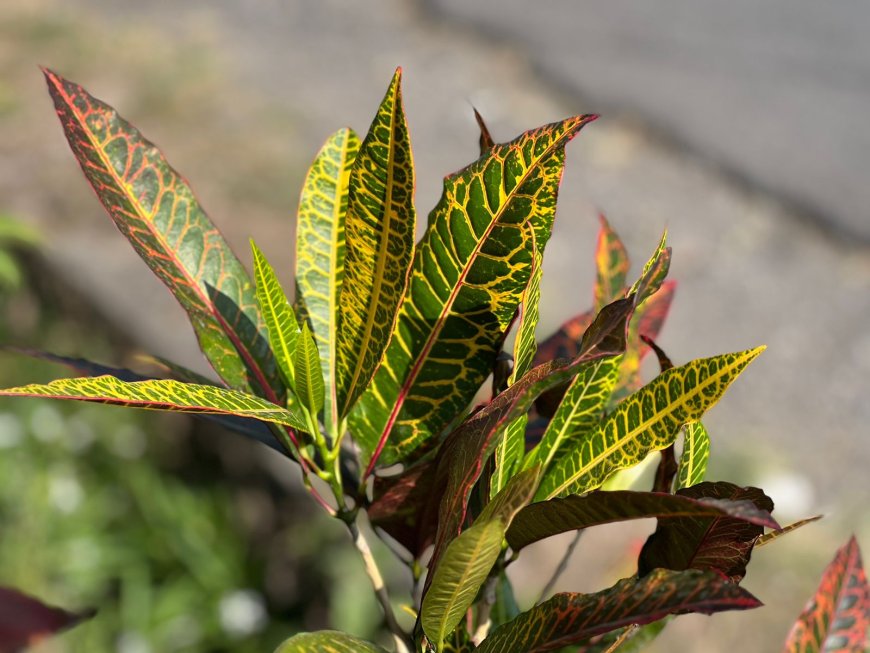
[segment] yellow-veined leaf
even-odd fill
[[[802,519],[777,529],[771,531],[759,537],[755,543],[755,548],[767,545],[780,537],[806,525],[822,519],[822,514]]]
[[[531,272],[534,250],[531,234],[539,251],[550,236],[566,143],[594,116],[581,116],[527,132],[509,144],[498,145],[476,162],[445,179],[443,195],[429,218],[429,226],[416,251],[407,292],[392,340],[377,374],[351,416],[351,430],[369,460],[368,471],[379,461],[383,465],[398,461],[438,433],[466,406],[490,371],[502,343],[503,332],[512,319]]]
[[[307,430],[306,423],[293,412],[253,395],[209,385],[190,384],[172,380],[152,380],[133,382],[124,382],[113,376],[106,375],[93,377],[61,379],[45,384],[35,384],[0,390],[0,396],[18,396],[66,399],[121,405],[157,410],[231,415],[284,425],[303,431]]]
[[[664,372],[649,384],[624,400],[577,449],[561,459],[544,474],[538,494],[540,498],[546,499],[571,493],[583,493],[600,486],[611,473],[634,465],[642,461],[650,451],[663,449],[674,442],[682,425],[701,418],[705,411],[714,405],[737,376],[763,351],[764,346],[751,350],[691,361],[685,365]]]
[[[201,207],[186,182],[167,162],[160,151],[111,107],[90,95],[81,87],[45,69],[48,86],[70,147],[101,202],[117,226],[152,270],[170,289],[188,314],[204,353],[218,374],[233,388],[254,392],[276,403],[283,402],[284,390],[269,344],[265,324],[258,310],[254,287],[246,271]]]
[[[306,408],[311,416],[315,420],[323,405],[324,397],[324,382],[320,365],[317,346],[306,321],[303,325],[295,353],[295,389],[300,401]]]
[[[300,633],[283,642],[273,653],[387,653],[386,650],[377,645],[342,632],[336,631],[323,630],[309,633]]]
[[[679,463],[679,467],[675,489],[682,489],[701,483],[705,477],[710,451],[710,438],[703,424],[698,421],[686,424],[683,430],[684,434],[683,447]]]
[[[339,417],[343,417],[369,383],[393,331],[398,307],[405,292],[409,267],[413,254],[415,231],[415,213],[413,201],[414,177],[411,147],[402,105],[401,86],[401,69],[398,69],[354,161],[350,174],[348,206],[345,224],[345,263],[338,310],[336,390]]]
[[[350,129],[344,128],[333,134],[326,142],[316,157],[306,177],[299,203],[296,240],[296,272],[297,302],[303,306],[318,346],[325,389],[324,419],[332,430],[336,429],[339,421],[335,378],[338,307],[344,268],[345,248],[345,225],[351,169],[360,146],[358,136]]]
[[[251,244],[253,256],[257,300],[268,329],[269,339],[274,356],[288,386],[292,389],[294,382],[294,357],[300,330],[295,315],[271,265],[252,239]]]
[[[625,247],[617,234],[610,226],[604,215],[599,215],[600,226],[595,254],[596,266],[596,281],[594,289],[594,313],[600,311],[604,306],[621,297],[625,291],[626,278],[630,265],[630,261]]]

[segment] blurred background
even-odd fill
[[[478,107],[498,141],[572,113],[602,113],[571,145],[543,285],[541,337],[590,304],[597,211],[604,211],[640,264],[668,227],[679,289],[660,344],[675,362],[765,344],[770,347],[705,420],[714,440],[710,477],[761,486],[773,497],[781,523],[823,511],[827,518],[757,552],[744,584],[768,605],[751,613],[682,618],[671,624],[650,651],[776,651],[836,548],[854,531],[867,551],[870,523],[866,517],[870,387],[870,133],[864,123],[870,104],[870,46],[864,37],[870,10],[855,1],[823,6],[806,0],[642,2],[515,1],[395,0],[362,3],[264,0],[5,0],[0,5],[0,329],[1,341],[126,365],[144,350],[208,372],[182,311],[112,226],[79,172],[61,133],[37,65],[49,66],[113,105],[155,142],[185,176],[244,262],[249,262],[248,237],[253,237],[291,284],[295,209],[303,175],[322,141],[341,125],[365,131],[396,65],[404,68],[404,94],[418,172],[417,207],[422,217],[437,201],[442,177],[476,158],[478,138],[470,107]],[[366,636],[378,620],[359,565],[342,529],[319,517],[287,464],[267,450],[180,418],[100,407],[6,400],[0,403],[0,584],[15,585],[56,605],[101,607],[97,619],[42,647],[45,651],[265,651],[296,630],[332,625]],[[599,529],[583,538],[559,589],[595,590],[632,571],[623,550],[638,546],[652,523],[625,529]],[[558,539],[540,547],[515,574],[530,601],[566,543]],[[54,378],[66,371],[3,353],[0,380],[5,385]]]

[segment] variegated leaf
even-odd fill
[[[338,310],[336,388],[336,399],[339,417],[345,416],[370,381],[392,334],[399,305],[405,292],[415,239],[414,174],[411,147],[402,104],[401,87],[401,69],[398,69],[354,161],[350,175],[348,205],[345,223],[345,262]]]
[[[595,314],[606,305],[624,295],[627,274],[630,266],[630,261],[625,247],[617,234],[610,226],[604,215],[599,215],[600,225],[595,255],[597,276],[594,291],[594,308]]]
[[[342,632],[336,631],[323,630],[309,633],[300,633],[283,642],[273,653],[388,653],[382,647]]]
[[[755,548],[761,547],[766,545],[782,536],[806,525],[822,519],[823,515],[816,515],[811,517],[799,520],[783,527],[769,532],[759,537],[755,544]]]
[[[699,359],[664,372],[649,384],[623,401],[582,444],[572,455],[564,457],[546,473],[542,481],[538,496],[543,499],[574,493],[583,493],[600,486],[611,473],[634,465],[642,461],[650,451],[663,449],[674,442],[682,425],[700,419],[704,412],[714,405],[737,376],[763,351],[764,346],[755,349],[703,359]]]
[[[324,397],[324,382],[321,370],[317,346],[306,322],[303,326],[296,349],[294,362],[295,366],[295,389],[300,401],[315,421],[323,405]]]
[[[683,489],[700,483],[704,480],[710,453],[710,439],[705,427],[699,420],[685,425],[684,432],[683,448],[680,459],[678,475],[676,481],[676,489]]]
[[[296,239],[296,271],[297,303],[303,305],[320,352],[321,367],[325,385],[324,421],[335,430],[339,421],[335,379],[338,306],[344,269],[345,247],[345,225],[351,169],[359,148],[359,139],[353,130],[345,128],[333,134],[325,143],[316,157],[306,177],[299,203]]]

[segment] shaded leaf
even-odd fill
[[[533,364],[535,366],[543,364],[548,361],[564,358],[574,358],[579,353],[580,341],[584,332],[596,315],[590,311],[578,315],[568,320],[553,334],[538,345]],[[568,384],[563,384],[541,394],[535,403],[535,408],[541,417],[547,419],[552,418],[559,406],[567,390]]]
[[[445,179],[443,195],[430,215],[428,228],[417,248],[406,295],[389,348],[374,380],[351,415],[351,431],[369,459],[369,473],[377,462],[383,465],[395,463],[437,434],[468,404],[490,371],[530,275],[534,245],[540,252],[550,235],[566,143],[594,117],[584,115],[527,132],[513,142],[495,147],[487,156]]]
[[[699,484],[704,480],[710,453],[710,439],[705,427],[699,420],[685,425],[683,430],[684,434],[683,448],[680,458],[676,485],[677,490]]]
[[[306,408],[314,420],[323,406],[324,398],[324,384],[317,346],[306,322],[302,328],[295,354],[295,388],[300,401]]]
[[[728,517],[753,524],[776,528],[776,523],[770,515],[769,511],[758,508],[751,500],[727,500],[712,498],[694,498],[677,494],[620,490],[616,491],[594,491],[584,496],[574,495],[531,504],[518,513],[507,533],[507,540],[513,550],[517,551],[537,541],[562,533],[613,522],[647,518],[669,519],[686,517],[691,519]]]
[[[339,417],[345,416],[371,379],[391,336],[398,308],[404,294],[414,248],[415,214],[413,202],[414,174],[410,142],[402,104],[401,85],[401,68],[397,70],[350,171],[348,203],[345,225],[345,258],[338,313],[337,343],[336,396]]]
[[[764,526],[757,520],[753,522],[729,516],[709,517],[688,516],[659,521],[656,531],[648,538],[640,554],[638,563],[639,575],[643,576],[660,567],[677,570],[694,569],[713,569],[737,583],[743,578],[755,541],[764,531]],[[709,500],[750,501],[760,510],[769,513],[773,510],[773,501],[760,490],[752,487],[743,488],[727,482],[706,482],[679,491],[675,496]],[[776,524],[771,520],[766,525]]]
[[[661,569],[641,579],[625,579],[610,588],[594,594],[560,593],[498,628],[475,650],[479,653],[534,653],[549,651],[580,642],[592,636],[635,623],[643,624],[658,620],[669,614],[692,612],[710,614],[721,611],[759,607],[760,602],[745,590],[725,581],[714,573],[695,570],[680,572]]]
[[[257,300],[268,330],[269,340],[275,359],[287,385],[292,388],[294,383],[294,359],[300,330],[294,313],[272,267],[252,239],[251,244],[252,249]]]
[[[107,105],[88,94],[84,89],[48,70],[44,70],[50,92],[70,147],[97,195],[117,226],[152,270],[169,288],[187,312],[204,353],[216,371],[231,387],[260,394],[276,403],[282,403],[284,391],[269,345],[265,325],[258,310],[253,285],[244,268],[200,206],[186,182],[167,162],[157,148]]]
[[[820,520],[824,515],[817,515],[815,516],[799,520],[784,527],[776,529],[761,536],[758,539],[755,543],[755,548],[757,548],[768,544],[778,538],[810,523]]]
[[[594,288],[594,312],[596,313],[609,303],[624,296],[627,275],[630,265],[630,261],[626,250],[622,242],[616,233],[610,226],[604,215],[600,213],[599,217],[600,225],[595,253],[596,271],[596,282]]]
[[[306,430],[305,422],[291,411],[249,394],[213,386],[197,385],[162,379],[128,382],[107,375],[94,377],[55,380],[47,384],[35,384],[0,390],[0,396],[20,396],[65,399],[130,406],[148,409],[196,413],[208,413],[251,418],[288,426],[301,430]]]
[[[511,581],[503,571],[499,572],[494,588],[495,594],[492,609],[490,615],[490,619],[494,628],[513,619],[519,615],[521,611],[517,603]]]
[[[94,612],[73,613],[62,609],[46,605],[40,601],[11,588],[0,587],[0,652],[11,653],[34,644],[60,631],[74,626],[84,620],[92,617]]]
[[[387,653],[387,651],[379,646],[342,632],[324,630],[310,633],[300,633],[286,640],[273,653]]]
[[[837,553],[824,572],[819,587],[794,625],[785,642],[784,653],[813,653],[825,651],[849,653],[862,653],[866,650],[868,626],[870,626],[870,591],[862,564],[860,550],[854,535]]]
[[[392,477],[375,477],[373,488],[373,501],[367,509],[367,514],[373,526],[382,529],[409,551],[415,558],[419,558],[433,541],[437,524],[437,506],[430,501],[436,468],[435,464],[430,461],[425,461],[411,467],[398,476]]]
[[[428,590],[423,599],[420,619],[425,634],[435,645],[438,651],[442,651],[442,642],[461,620],[500,554],[505,525],[499,518],[474,524],[448,545],[440,563],[435,571]]]
[[[333,430],[339,421],[335,378],[338,307],[344,269],[345,247],[345,225],[351,169],[360,146],[358,136],[350,129],[344,128],[334,133],[321,148],[306,176],[299,204],[296,240],[296,271],[297,301],[303,305],[318,347],[325,386],[324,418]]]
[[[572,455],[563,457],[543,478],[538,497],[545,499],[571,493],[583,493],[600,486],[612,472],[635,465],[642,461],[650,451],[663,449],[673,443],[682,425],[700,418],[704,412],[714,405],[733,381],[765,348],[761,347],[751,350],[696,360],[663,373],[646,386],[623,401],[582,444]]]

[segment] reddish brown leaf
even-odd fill
[[[0,653],[10,653],[31,645],[61,630],[69,628],[93,616],[94,612],[72,613],[62,609],[49,606],[36,599],[10,588],[0,587]]]
[[[639,558],[639,575],[644,576],[659,567],[678,570],[693,569],[707,569],[716,571],[736,582],[742,579],[756,539],[764,532],[764,525],[726,516],[701,518],[687,517],[660,521],[656,530],[645,543]],[[748,487],[744,488],[726,482],[703,483],[677,491],[676,496],[710,500],[750,501],[759,509],[769,514],[773,509],[773,501],[758,488]],[[765,525],[770,526],[777,523],[771,519]]]
[[[372,525],[382,529],[412,554],[414,558],[419,558],[434,539],[437,524],[436,517],[437,504],[433,505],[430,499],[435,475],[436,465],[431,461],[424,461],[393,477],[375,477],[373,491],[374,499],[366,511]]]
[[[867,632],[870,625],[870,591],[862,564],[860,550],[854,535],[837,553],[833,560],[824,571],[819,587],[794,625],[785,644],[784,653],[812,653],[824,651],[847,653],[863,653],[867,646]]]

